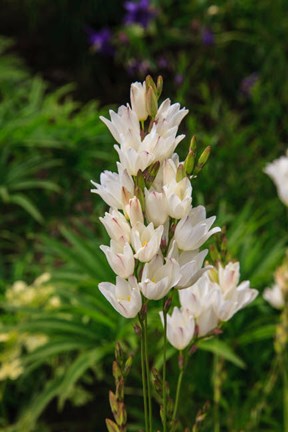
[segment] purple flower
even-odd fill
[[[114,54],[114,49],[111,42],[112,34],[110,29],[108,28],[102,28],[102,29],[98,31],[94,31],[93,29],[88,28],[87,30],[89,42],[93,49],[98,52],[105,55],[109,55],[109,56]]]
[[[127,70],[129,74],[129,75],[136,76],[134,75],[146,76],[149,71],[151,67],[151,65],[149,61],[148,60],[144,60],[130,59],[127,64]]]
[[[259,79],[259,77],[258,73],[254,72],[243,79],[240,86],[241,91],[244,95],[248,97],[251,96],[252,89]]]
[[[156,13],[155,9],[150,5],[149,0],[140,0],[136,3],[132,1],[127,1],[124,3],[124,7],[126,10],[126,14],[124,18],[124,22],[129,25],[130,24],[138,24],[144,28],[147,28],[151,20],[155,17]]]
[[[213,32],[208,28],[204,28],[202,31],[201,36],[202,41],[204,45],[208,46],[213,45],[215,41],[215,37]]]
[[[183,82],[184,78],[183,75],[178,73],[178,74],[175,75],[174,80],[174,81],[177,86],[180,86]]]
[[[161,69],[168,69],[172,66],[171,65],[169,61],[166,57],[162,55],[163,56],[158,57],[157,62],[158,67]]]

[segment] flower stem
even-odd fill
[[[283,406],[284,426],[284,432],[288,432],[288,378],[287,363],[285,362],[286,358],[285,357],[287,356],[284,356],[284,360],[282,364],[283,372]]]
[[[220,432],[219,407],[219,405],[221,394],[221,367],[219,357],[217,354],[214,354],[213,376],[214,398],[214,432]]]
[[[167,432],[167,404],[166,383],[166,362],[167,342],[167,312],[165,307],[163,307],[163,318],[164,330],[163,351],[163,372],[162,383],[163,389],[162,387],[163,397],[163,432]]]
[[[180,351],[179,354],[179,374],[177,384],[175,400],[173,415],[172,419],[173,423],[176,419],[178,409],[180,393],[181,389],[182,382],[184,371],[184,366],[183,362],[182,351]]]
[[[147,382],[148,402],[149,423],[149,432],[152,432],[152,410],[151,389],[150,381],[149,360],[148,354],[147,333],[147,313],[146,315],[143,323],[144,331],[144,346],[145,356],[146,376]]]
[[[145,432],[149,432],[148,425],[148,420],[147,399],[146,381],[145,364],[145,339],[143,322],[139,316],[139,321],[141,328],[141,361],[142,377],[143,397],[144,407],[145,427]]]

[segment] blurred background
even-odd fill
[[[205,204],[209,215],[217,215],[217,225],[226,225],[229,249],[234,259],[240,259],[242,279],[248,279],[260,292],[273,281],[273,272],[284,256],[288,223],[286,210],[277,197],[275,186],[263,172],[264,166],[287,150],[288,66],[288,3],[283,0],[224,0],[220,1],[120,0],[0,0],[0,288],[1,310],[0,339],[0,430],[8,432],[88,432],[105,430],[104,419],[109,415],[108,390],[114,386],[111,371],[115,340],[123,340],[125,350],[136,355],[127,386],[127,401],[131,430],[138,430],[143,421],[138,341],[130,322],[119,317],[99,294],[97,286],[100,281],[114,279],[98,246],[108,240],[98,218],[107,210],[101,199],[90,193],[90,179],[97,180],[104,169],[115,171],[116,153],[112,149],[114,141],[99,117],[129,101],[130,82],[144,80],[147,74],[164,77],[163,98],[170,97],[190,110],[181,128],[187,139],[178,149],[183,158],[187,152],[190,139],[195,134],[200,149],[210,144],[213,153],[193,189],[193,205]],[[191,406],[181,405],[182,425],[192,427],[198,412],[205,406],[206,417],[200,431],[212,431],[214,404],[221,414],[221,432],[282,431],[282,394],[274,364],[273,337],[278,316],[259,296],[252,306],[235,317],[217,343],[199,349],[188,372],[183,398],[191,400]],[[171,348],[169,371],[173,389],[177,375],[177,357]],[[153,351],[160,367],[159,323],[156,315]]]

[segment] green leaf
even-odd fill
[[[245,368],[246,366],[242,359],[231,349],[231,347],[224,342],[218,339],[215,338],[213,339],[200,340],[197,344],[198,348],[207,351],[209,351],[220,356],[229,361],[235,365],[241,368]]]
[[[21,194],[16,194],[11,196],[9,196],[9,202],[15,204],[19,205],[21,207],[31,215],[34,219],[40,223],[41,223],[45,222],[42,216],[38,210],[34,205],[30,199],[25,196]]]
[[[242,344],[240,345],[245,345],[259,341],[268,339],[273,338],[275,334],[276,326],[275,324],[269,324],[264,326],[263,326],[250,330],[246,333],[242,334],[241,336],[237,338],[237,343]]]
[[[104,347],[81,353],[79,355],[65,373],[61,387],[59,402],[60,410],[62,408],[71,390],[74,385],[78,380],[84,374],[86,370],[94,365],[106,355],[112,351],[113,353],[114,343],[110,343]]]

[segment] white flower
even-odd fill
[[[145,81],[142,83],[136,82],[131,85],[130,90],[130,98],[132,109],[136,114],[138,118],[138,120],[143,121],[147,120],[148,114],[146,106],[146,85]]]
[[[162,161],[166,159],[171,157],[172,154],[176,147],[179,143],[185,136],[184,135],[180,135],[176,138],[177,128],[175,127],[166,131],[164,135],[159,135],[156,122],[154,123],[151,130],[145,137],[141,144],[141,150],[146,151],[154,156],[154,161]]]
[[[167,313],[167,338],[171,345],[177,349],[182,350],[186,348],[192,340],[195,330],[195,324],[194,320],[192,316],[186,308],[182,308],[174,307],[171,316]],[[160,313],[162,324],[164,324],[163,312]]]
[[[131,228],[124,215],[118,211],[111,208],[109,213],[106,212],[104,218],[100,217],[100,220],[105,227],[107,232],[111,239],[112,239],[123,244],[127,242],[130,242],[130,238]]]
[[[168,217],[168,209],[166,195],[162,192],[158,192],[154,190],[149,190],[145,189],[145,205],[146,215],[149,222],[153,222],[154,226],[164,225]]]
[[[228,298],[229,294],[235,290],[239,282],[240,278],[240,266],[239,262],[230,262],[224,267],[222,267],[221,263],[218,267],[218,275],[219,285],[224,296]]]
[[[283,292],[279,286],[278,284],[274,284],[271,288],[266,288],[264,291],[263,296],[266,301],[270,303],[273,307],[277,309],[281,309],[284,307],[285,303]]]
[[[203,263],[208,251],[207,249],[199,252],[199,250],[191,251],[179,251],[176,245],[176,241],[173,241],[172,246],[169,252],[168,256],[176,259],[180,266],[181,277],[176,286],[179,289],[183,289],[189,287],[195,283],[203,273],[211,268],[211,266],[207,266],[202,268]]]
[[[214,304],[216,299],[217,285],[210,280],[207,273],[204,273],[194,285],[188,288],[179,291],[179,296],[181,305],[189,310],[196,322],[198,335],[201,337],[206,335],[217,327],[219,320],[214,308]]]
[[[130,146],[126,149],[122,150],[119,146],[115,145],[114,147],[118,153],[121,164],[127,171],[131,176],[136,176],[139,170],[143,171],[150,165],[151,165],[155,158],[153,154],[143,150],[136,150]]]
[[[234,263],[229,263],[223,268],[220,264],[218,269],[219,289],[215,303],[215,309],[218,316],[221,321],[227,321],[237,312],[242,309],[254,300],[258,294],[258,291],[250,288],[250,281],[244,281],[237,286],[240,276],[240,267],[238,262]]]
[[[170,99],[166,99],[160,106],[158,109],[155,121],[157,125],[157,131],[159,135],[163,134],[168,130],[174,127],[178,128],[179,125],[184,117],[187,115],[188,111],[184,108],[180,109],[180,104],[176,103],[171,105]]]
[[[186,216],[191,208],[191,204],[192,198],[191,196],[192,192],[192,188],[190,180],[186,177],[178,182],[175,180],[163,186],[164,191],[167,199],[169,216],[173,218],[180,219]]]
[[[132,228],[131,233],[131,243],[134,249],[135,253],[134,257],[143,262],[148,262],[158,253],[160,245],[163,232],[163,227],[162,225],[155,229],[152,223],[146,226],[138,222],[135,227]]]
[[[110,303],[116,311],[126,318],[132,318],[136,316],[139,312],[142,306],[142,302],[141,295],[137,281],[134,276],[129,277],[128,281],[121,278],[118,275],[116,278],[116,285],[108,282],[103,282],[99,284],[99,289],[101,292]]]
[[[105,254],[108,262],[113,271],[120,277],[125,279],[132,275],[134,271],[135,262],[132,249],[128,242],[124,243],[124,245],[111,239],[110,247],[103,245],[101,245],[100,248]]]
[[[180,267],[176,260],[169,258],[166,259],[166,263],[163,265],[163,257],[158,253],[150,262],[145,264],[142,275],[141,281],[139,284],[141,290],[144,296],[149,299],[158,300],[166,296],[166,295],[170,290],[171,288],[175,287],[181,276],[180,271]]]
[[[205,241],[212,235],[222,230],[218,226],[209,231],[211,227],[215,220],[215,216],[206,219],[206,212],[204,206],[197,206],[199,207],[192,208],[188,215],[180,220],[176,227],[175,232],[175,238],[178,248],[185,251],[195,250],[202,246]]]
[[[284,204],[288,207],[288,154],[285,156],[283,156],[269,164],[265,167],[264,172],[271,177],[274,182],[276,186],[279,197]]]
[[[102,116],[99,117],[105,124],[109,129],[115,140],[120,144],[126,147],[137,147],[141,141],[140,129],[140,125],[138,120],[137,115],[129,106],[121,106],[116,114],[113,110],[109,110],[111,121],[107,119]]]
[[[125,209],[125,207],[128,203],[129,199],[134,196],[134,183],[132,178],[125,168],[124,170],[119,162],[117,165],[119,173],[113,173],[109,171],[104,171],[100,176],[100,184],[93,181],[90,182],[97,188],[90,191],[101,196],[104,201],[110,206],[114,208],[121,209]]]
[[[129,204],[127,207],[127,211],[132,227],[136,225],[138,222],[142,224],[144,223],[143,213],[139,199],[136,196],[129,200]]]

